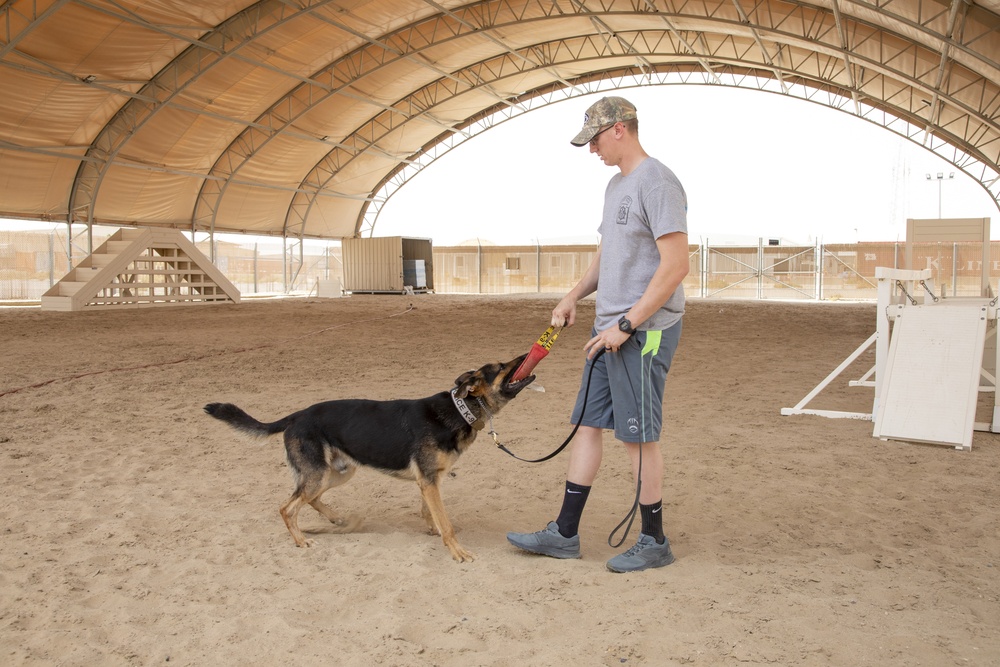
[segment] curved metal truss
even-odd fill
[[[269,31],[309,13],[333,0],[317,0],[293,6],[280,0],[263,0],[234,16],[208,34],[193,38],[174,31],[170,34],[190,46],[128,100],[92,143],[78,170],[70,195],[70,222],[94,223],[95,219],[94,209],[101,183],[111,166],[129,162],[120,158],[129,140],[142,127],[151,121],[158,112],[168,107],[183,108],[180,95],[198,79],[224,60],[242,57],[240,51],[257,38]],[[164,32],[165,28],[143,21],[127,11],[116,15],[126,21],[138,23],[149,30]],[[232,117],[223,117],[226,122],[244,125],[246,121]],[[207,111],[189,108],[189,112],[203,115]],[[262,67],[262,63],[254,61],[253,66]]]
[[[980,182],[996,202],[1000,197],[996,182],[1000,127],[992,118],[998,90],[992,79],[962,70],[949,53],[961,51],[970,65],[996,76],[997,64],[978,57],[970,46],[981,34],[961,45],[944,45],[939,59],[927,48],[885,29],[844,17],[835,1],[828,13],[816,7],[794,6],[783,16],[771,11],[745,11],[739,3],[727,5],[685,4],[686,18],[696,17],[704,24],[731,24],[736,15],[742,25],[749,24],[750,40],[728,33],[723,25],[713,26],[717,31],[680,31],[667,16],[660,16],[666,28],[622,33],[605,32],[558,40],[510,52],[452,73],[402,99],[342,142],[311,171],[294,195],[285,226],[286,234],[304,234],[311,205],[327,190],[341,168],[393,130],[421,115],[430,115],[435,101],[535,68],[554,68],[567,62],[596,61],[626,53],[638,61],[629,74],[599,73],[597,84],[565,80],[553,85],[570,96],[630,85],[685,83],[731,85],[795,96],[847,112],[891,130],[930,149]],[[443,133],[394,169],[364,206],[355,229],[371,234],[378,212],[391,194],[428,164],[476,134],[528,110],[524,102],[553,93],[528,92],[514,100],[502,100],[488,119],[481,115]],[[928,15],[920,22],[904,16],[908,28],[920,27],[931,34],[942,24],[946,34],[957,34],[962,3],[955,2],[945,18],[940,13]],[[503,24],[499,12],[481,29],[497,29]],[[688,60],[688,64],[654,65],[654,61]]]
[[[359,236],[372,235],[381,211],[395,193],[428,166],[468,140],[506,121],[553,103],[585,95],[639,87],[678,85],[720,85],[787,96],[817,104],[857,117],[886,129],[934,153],[980,183],[1000,209],[1000,170],[929,132],[926,125],[917,126],[882,109],[861,103],[846,90],[816,87],[802,83],[789,83],[788,77],[775,78],[748,71],[740,72],[717,69],[713,73],[672,71],[662,72],[602,73],[585,81],[574,82],[572,87],[533,92],[520,99],[517,106],[500,108],[463,126],[461,130],[443,136],[385,177],[359,218]]]
[[[456,146],[502,122],[555,101],[618,88],[654,85],[723,85],[789,96],[818,103],[872,122],[929,149],[982,184],[1000,209],[1000,64],[992,56],[1000,50],[1000,15],[964,0],[931,3],[925,0],[819,0],[815,3],[748,0],[694,0],[680,4],[659,0],[483,0],[454,8],[424,0],[431,11],[379,35],[366,34],[337,19],[340,5],[332,0],[261,0],[205,33],[156,25],[110,3],[99,11],[170,37],[188,46],[146,84],[131,92],[119,85],[108,92],[128,98],[91,143],[69,190],[69,221],[96,223],[96,205],[102,182],[113,165],[161,171],[202,180],[191,217],[191,230],[215,231],[222,200],[232,184],[277,190],[290,198],[281,234],[300,239],[308,236],[308,219],[317,202],[326,197],[357,200],[354,234],[371,234],[384,203],[423,168]],[[241,129],[206,173],[132,161],[127,155],[131,138],[166,108],[206,116]],[[251,119],[186,104],[185,98],[200,78],[222,63],[235,59],[290,79],[296,83],[264,112]],[[333,29],[342,44],[355,43],[353,50],[332,51],[330,64],[305,77],[248,55],[245,46],[261,41],[269,32],[304,17]],[[297,186],[240,177],[244,168],[278,135],[330,147]],[[296,121],[319,105],[338,98],[363,100],[378,110],[346,136],[316,136],[296,129]],[[396,63],[418,68],[432,80],[391,103],[378,104],[357,92],[369,78],[387,74]],[[390,163],[379,183],[367,193],[349,192],[337,185],[345,167],[373,156]],[[415,151],[397,154],[382,147],[416,120],[438,126],[441,133]],[[471,38],[495,55],[455,67],[438,64],[429,54],[451,43],[458,54]],[[445,102],[473,92],[493,101],[461,121],[444,121],[435,111]],[[41,8],[17,30],[8,25],[0,56],[17,49],[18,39],[46,19]],[[546,40],[515,48],[507,36],[529,29]],[[518,78],[532,75],[536,84],[530,90],[509,94]],[[45,75],[61,79],[70,76],[51,67]]]

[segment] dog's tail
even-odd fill
[[[284,431],[290,422],[290,416],[271,423],[263,423],[252,417],[236,405],[228,403],[211,403],[204,406],[205,412],[215,418],[225,422],[237,430],[254,437],[264,437]]]

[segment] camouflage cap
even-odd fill
[[[636,107],[624,98],[611,96],[602,98],[587,109],[584,118],[584,125],[580,132],[570,141],[577,147],[587,145],[600,130],[617,122],[637,119]]]

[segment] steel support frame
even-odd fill
[[[553,75],[553,84],[512,99],[496,93],[497,104],[509,110],[503,121],[526,111],[528,98],[551,96],[556,87],[568,91],[561,99],[600,89],[595,80],[635,79],[634,85],[650,85],[665,68],[680,76],[681,67],[655,63],[649,44],[665,42],[656,33],[665,31],[673,45],[672,55],[690,58],[689,75],[700,74],[700,83],[768,89],[753,79],[773,79],[778,93],[816,101],[877,124],[929,149],[981,183],[995,201],[1000,203],[1000,128],[995,121],[1000,66],[976,50],[979,41],[988,41],[994,30],[981,21],[970,21],[966,2],[953,0],[945,12],[896,3],[835,0],[831,6],[800,3],[781,7],[758,2],[686,3],[679,7],[655,0],[605,0],[598,5],[578,0],[487,0],[451,9],[427,0],[434,13],[381,37],[354,33],[360,47],[310,78],[281,72],[301,82],[279,105],[300,102],[309,110],[320,97],[295,98],[305,90],[343,93],[373,70],[361,68],[344,78],[347,66],[364,60],[378,67],[392,59],[407,58],[431,69],[456,86],[469,85],[462,73],[445,72],[416,57],[422,49],[450,40],[476,35],[497,45],[502,52],[493,60],[526,68],[543,68]],[[333,150],[295,190],[284,233],[303,238],[309,208],[321,195],[363,199],[356,230],[370,233],[387,199],[422,168],[474,134],[502,122],[482,117],[452,126],[434,119],[430,106],[421,109],[412,95],[396,105],[385,105],[380,114],[402,115],[402,121],[375,118],[345,138],[298,137],[332,144]],[[91,8],[189,42],[190,46],[136,94],[97,80],[78,84],[104,86],[129,98],[92,144],[85,158],[60,156],[81,161],[68,203],[69,224],[98,224],[94,207],[103,177],[112,164],[157,169],[130,163],[121,157],[129,138],[164,106],[180,108],[179,95],[204,72],[225,58],[245,58],[238,51],[273,26],[308,13],[329,21],[319,10],[328,0],[293,2],[270,0],[256,3],[203,37],[192,38],[174,30],[146,23],[132,13],[80,0]],[[365,152],[379,152],[376,125],[390,129],[417,117],[446,129],[435,141],[443,150],[427,145],[413,156],[393,156],[399,163],[369,195],[336,192],[330,188],[340,164],[332,152],[346,151],[350,160]],[[236,182],[235,155],[250,160],[261,145],[252,134],[298,136],[289,124],[279,125],[266,114],[256,121],[226,119],[243,127],[241,134],[204,180],[191,228],[213,230],[219,201],[228,183]],[[574,81],[559,75],[559,63],[544,57],[586,39],[602,43],[606,53],[635,57],[635,73],[599,72]],[[561,39],[523,49],[511,49],[501,37],[503,26],[526,20],[558,20],[567,15],[590,17],[595,34]],[[1,59],[64,2],[6,4],[0,13],[17,19],[4,22],[0,66],[14,66]],[[663,30],[619,31],[614,28],[616,16],[657,16]],[[936,52],[938,65],[930,72],[921,67],[922,55]],[[62,80],[73,76],[40,62],[38,68]],[[905,36],[913,30],[937,51]],[[480,79],[475,86],[489,90],[490,79]],[[878,52],[877,62],[861,54]],[[264,183],[249,183],[256,187],[278,187]],[[409,116],[399,109],[412,104]],[[167,166],[156,170],[182,173]],[[463,69],[469,74],[482,64]]]

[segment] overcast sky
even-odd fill
[[[992,238],[1000,239],[997,208],[989,194],[975,181],[927,150],[877,125],[819,105],[784,96],[728,87],[687,85],[625,89],[618,93],[637,105],[644,148],[675,171],[689,194],[689,233],[692,243],[735,236],[781,238],[805,244],[905,240],[906,218],[937,218],[940,192],[942,217],[991,217]],[[596,238],[604,187],[614,171],[585,149],[568,144],[582,124],[585,109],[602,94],[557,103],[506,122],[462,144],[418,174],[389,200],[375,227],[374,236],[430,236],[438,246],[478,238],[504,244],[572,237]]]
[[[675,171],[688,193],[691,243],[778,237],[802,244],[905,240],[906,218],[938,218],[939,196],[942,217],[991,217],[991,238],[1000,240],[1000,215],[991,197],[978,183],[930,152],[881,127],[819,105],[785,96],[721,86],[676,85],[626,89],[618,92],[638,106],[640,138],[647,151]],[[429,237],[439,246],[475,239],[507,244],[559,241],[596,242],[604,187],[614,171],[585,149],[568,144],[582,125],[584,110],[603,94],[566,100],[509,120],[462,144],[426,168],[392,196],[379,217],[373,235]]]

